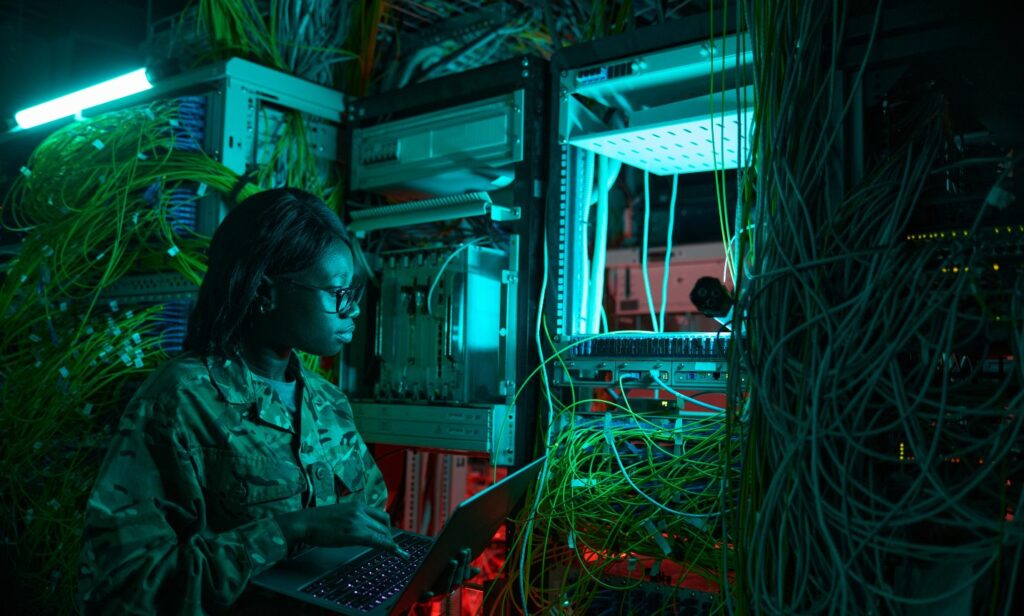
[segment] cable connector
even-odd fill
[[[654,525],[652,521],[649,518],[643,522],[643,528],[650,534],[652,538],[665,555],[665,556],[672,557],[672,550],[664,536]]]
[[[652,369],[647,372],[653,381],[659,386],[666,391],[685,401],[717,413],[723,413],[725,409],[711,405],[695,398],[683,394],[675,390],[661,379],[658,370]]]

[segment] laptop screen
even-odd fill
[[[534,461],[458,505],[451,515],[416,573],[412,578],[393,609],[392,613],[404,613],[422,594],[428,590],[444,572],[450,560],[457,557],[464,548],[470,548],[474,559],[483,551],[500,526],[509,516],[519,500],[525,495],[543,466],[546,455]]]

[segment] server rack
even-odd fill
[[[385,233],[410,225],[472,217],[496,224],[507,234],[507,254],[497,255],[482,247],[459,247],[437,241],[431,249],[387,253],[378,264],[385,271],[382,284],[403,287],[410,301],[429,301],[430,310],[410,309],[407,318],[396,312],[396,298],[374,292],[367,307],[375,322],[350,349],[343,377],[351,387],[356,422],[367,441],[490,455],[491,464],[519,466],[527,461],[533,436],[537,388],[526,379],[538,356],[531,342],[540,278],[539,262],[542,210],[546,198],[547,64],[540,59],[525,56],[348,104],[341,153],[349,158],[349,226],[359,233]],[[434,272],[436,292],[450,256],[461,280],[476,281],[483,303],[489,295],[501,304],[497,322],[486,324],[487,334],[470,361],[462,360],[461,385],[447,389],[436,379],[402,383],[387,364],[399,357],[380,345],[401,336],[383,331],[395,326],[395,319],[427,318],[435,298],[426,288],[427,272]],[[439,370],[451,364],[450,344],[441,351],[424,340],[414,349],[401,351],[402,361],[430,361]],[[473,312],[496,308],[482,303],[467,304],[461,299],[465,319],[473,319]],[[486,374],[485,382],[469,384],[473,374]],[[421,291],[409,291],[415,278]],[[441,337],[453,335],[442,327]],[[374,361],[384,365],[373,372]]]

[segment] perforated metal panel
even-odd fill
[[[635,113],[630,118],[631,128],[580,135],[569,140],[571,144],[661,176],[737,168],[744,164],[749,153],[753,119],[753,94],[750,87],[737,91],[675,103]]]

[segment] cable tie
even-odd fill
[[[180,251],[176,246],[172,245],[167,251],[167,252],[171,257],[175,257]]]
[[[91,415],[93,408],[93,404],[89,403],[86,403],[82,409],[82,413],[87,417]]]
[[[99,139],[97,139],[92,142],[92,145],[98,150],[102,150],[105,146],[105,144]]]
[[[1012,192],[1008,191],[997,184],[992,187],[986,197],[985,204],[1001,210],[1005,209],[1016,199]]]
[[[132,310],[127,310],[124,314],[124,318],[126,319],[130,319],[134,317],[134,314]]]
[[[124,364],[129,367],[133,366],[132,365],[132,361],[131,357],[124,353],[122,353],[119,357]]]
[[[30,334],[28,337],[31,342],[37,343],[41,342],[41,338],[35,334]]]
[[[118,312],[119,308],[118,304],[116,300],[112,300],[109,302],[109,306],[112,312]]]
[[[142,343],[142,339],[140,335],[138,333],[134,333],[131,338],[136,344],[140,344]]]
[[[24,283],[28,280],[28,276],[24,274],[23,273],[20,277],[19,282],[23,284]]]
[[[199,198],[205,195],[207,190],[207,184],[200,182],[197,187],[196,194]]]
[[[96,256],[95,260],[98,261],[102,259],[105,255],[105,252],[101,252]]]
[[[247,184],[252,183],[252,179],[256,178],[256,170],[250,170],[239,177],[230,191],[226,198],[226,203],[232,205],[237,204],[237,197]]]
[[[170,126],[174,128],[179,128],[180,124],[177,119],[172,118],[168,121]]]
[[[652,521],[648,518],[643,524],[644,529],[650,534],[655,542],[665,555],[671,558],[672,552],[671,548],[663,535],[654,525]]]
[[[134,212],[132,218],[132,223],[136,225],[138,224],[139,217],[139,213],[138,212]]]
[[[67,368],[62,366],[59,370],[59,374],[64,378],[66,379],[69,377],[70,373]]]
[[[20,173],[26,177],[26,178],[30,178],[32,174],[32,172],[28,167],[24,166],[23,165],[20,169]]]
[[[140,358],[135,358],[134,362],[134,366],[137,368],[142,368],[144,367],[144,363],[142,359]]]
[[[137,158],[140,160],[144,161],[148,159],[148,156],[144,153],[140,151],[140,152],[137,153]]]

